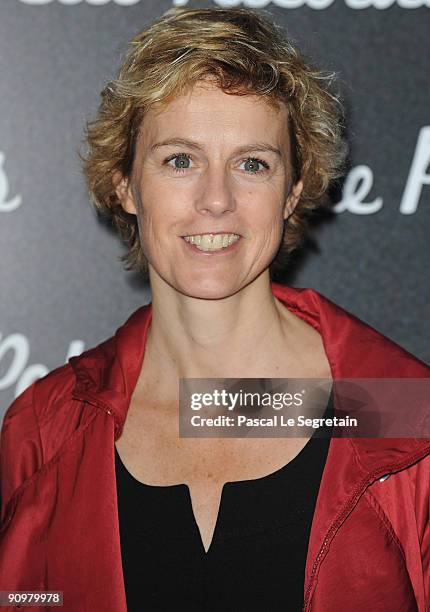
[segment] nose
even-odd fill
[[[195,206],[197,211],[203,214],[210,214],[214,216],[218,216],[228,212],[233,212],[236,207],[231,181],[227,171],[220,163],[207,168],[200,184],[199,196],[196,201]]]

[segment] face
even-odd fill
[[[216,299],[232,295],[264,273],[269,274],[268,268],[279,248],[282,237],[284,220],[292,213],[299,199],[302,188],[301,182],[293,185],[287,108],[276,110],[259,97],[230,95],[207,83],[200,83],[187,93],[167,104],[153,106],[143,120],[137,140],[132,174],[129,181],[115,174],[116,192],[125,211],[137,215],[142,249],[147,259],[151,284],[165,282],[183,294],[199,298]]]

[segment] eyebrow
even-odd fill
[[[282,157],[280,149],[264,142],[255,142],[237,148],[235,151],[238,154],[242,154],[253,151],[264,152],[274,152],[277,156]],[[153,144],[150,148],[151,153],[160,147],[172,145],[183,146],[200,150],[204,149],[198,142],[182,138],[172,138]]]

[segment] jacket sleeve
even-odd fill
[[[0,524],[2,528],[9,510],[8,506],[14,494],[19,488],[31,475],[35,473],[43,462],[43,454],[38,421],[34,405],[34,397],[35,381],[16,398],[6,411],[2,425],[0,437]]]

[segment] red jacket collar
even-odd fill
[[[272,292],[292,312],[311,325],[321,334],[334,379],[345,378],[413,378],[430,377],[430,368],[424,363],[359,319],[314,290],[289,287],[271,282]],[[76,378],[73,394],[76,398],[103,405],[113,414],[116,424],[116,440],[121,434],[132,393],[137,382],[144,356],[147,335],[152,317],[152,306],[151,302],[135,311],[113,336],[98,346],[70,359]],[[409,456],[413,457],[430,444],[428,439],[392,439],[352,438],[351,441],[364,469],[369,472],[377,470],[382,466],[405,462]]]

